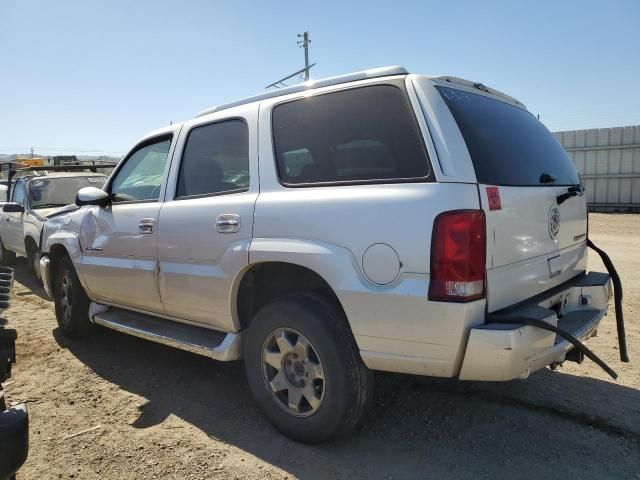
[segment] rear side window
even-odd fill
[[[484,184],[520,186],[559,185],[574,185],[580,183],[575,167],[565,151],[552,134],[529,112],[501,101],[481,95],[446,87],[436,87],[439,91],[455,119],[464,138],[474,166],[478,182]]]
[[[191,130],[187,139],[179,172],[176,197],[188,197],[200,195],[210,195],[245,190],[249,187],[249,174],[248,129],[246,123],[241,120],[229,120],[197,127]]]
[[[290,185],[298,185],[324,183],[376,183],[406,181],[425,181],[430,174],[428,157],[415,119],[405,94],[400,88],[390,85],[376,85],[309,97],[278,105],[274,108],[272,118],[274,142],[278,172],[282,183]]]

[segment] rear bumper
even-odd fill
[[[592,272],[577,277],[549,291],[522,303],[495,313],[488,315],[486,324],[471,329],[459,378],[463,380],[502,381],[527,378],[531,373],[553,363],[562,362],[573,345],[552,332],[518,323],[518,317],[534,318],[566,330],[579,340],[584,341],[595,335],[598,326],[603,316],[607,313],[608,305],[612,292],[612,285],[609,275],[602,273]],[[508,318],[511,323],[492,323],[494,317]]]
[[[14,474],[25,462],[28,454],[28,414],[26,405],[21,404],[17,406],[0,413],[0,478],[7,478]]]

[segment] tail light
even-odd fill
[[[431,265],[429,291],[429,299],[437,301],[466,302],[485,297],[485,277],[486,241],[484,212],[477,210],[459,210],[446,212],[437,216],[434,223],[431,250]]]

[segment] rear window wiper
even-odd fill
[[[558,180],[550,174],[546,173],[542,173],[539,178],[539,183],[545,184],[552,183],[556,182]]]
[[[582,195],[584,192],[582,185],[574,185],[569,187],[567,192],[557,196],[556,200],[558,205],[562,204],[563,202],[572,197]]]

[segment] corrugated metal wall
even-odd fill
[[[554,134],[558,140],[566,149],[576,165],[586,189],[587,201],[591,209],[608,211],[613,210],[640,210],[640,125],[634,126],[555,132]]]

